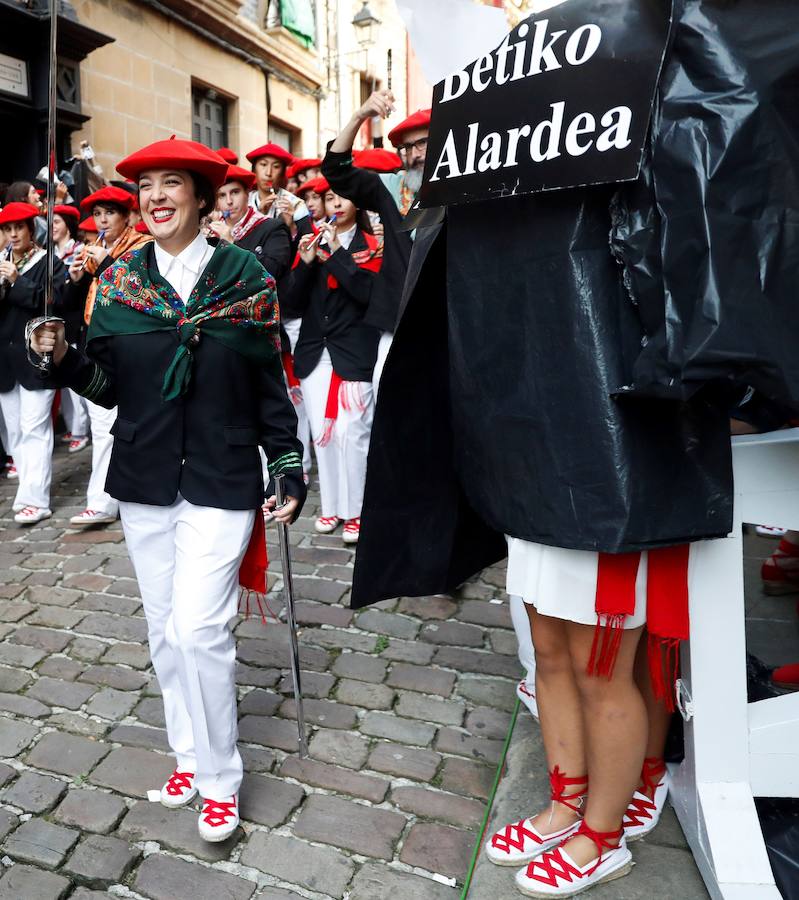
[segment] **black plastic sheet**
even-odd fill
[[[754,800],[757,810],[773,874],[778,888],[784,900],[799,900],[799,801],[795,798],[769,798]]]
[[[731,524],[729,424],[725,405],[715,393],[702,392],[688,403],[613,397],[614,390],[628,379],[641,347],[641,323],[625,292],[620,271],[608,249],[610,188],[594,187],[451,207],[448,214],[447,265],[449,374],[455,466],[467,498],[493,529],[524,539],[566,548],[620,552],[728,534]],[[474,235],[479,235],[479,253],[474,252]],[[507,227],[521,220],[525,229]]]
[[[651,154],[638,184],[619,189],[613,248],[625,265],[628,289],[639,306],[648,341],[634,367],[631,390],[641,395],[686,397],[708,381],[723,379],[753,386],[770,398],[799,408],[799,318],[796,313],[799,288],[799,5],[794,0],[679,0],[675,7],[676,25],[653,119]]]

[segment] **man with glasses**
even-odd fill
[[[391,344],[398,317],[400,302],[412,245],[411,233],[403,229],[403,222],[422,183],[431,114],[431,109],[418,110],[390,131],[389,139],[402,156],[404,169],[396,173],[375,173],[353,164],[352,146],[364,122],[375,117],[388,118],[394,110],[395,99],[390,90],[375,91],[350,120],[329,148],[322,165],[322,172],[334,192],[352,201],[357,207],[377,213],[384,228],[383,264],[375,282],[365,322],[378,328],[381,334],[373,380],[374,393],[377,397],[380,378]]]

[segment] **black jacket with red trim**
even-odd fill
[[[376,256],[358,263],[354,257],[369,257],[378,247],[375,238],[357,229],[349,249],[341,247],[324,261],[316,260],[310,266],[300,260],[287,281],[281,300],[282,314],[287,317],[302,317],[302,326],[294,354],[294,366],[297,377],[304,378],[311,374],[325,349],[329,351],[335,372],[345,380],[371,381],[376,361],[380,330],[365,322],[380,261]]]

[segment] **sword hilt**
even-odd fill
[[[50,375],[52,368],[52,354],[48,353],[40,355],[31,349],[31,339],[36,330],[46,324],[53,322],[64,322],[63,318],[52,316],[43,316],[27,321],[25,329],[25,341],[27,357],[30,364],[38,370],[41,377],[45,378]]]

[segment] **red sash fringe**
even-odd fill
[[[266,600],[268,559],[266,547],[265,525],[262,512],[259,508],[256,512],[250,540],[239,570],[239,584],[240,588],[239,611],[245,618],[249,618],[251,599],[255,599],[263,624],[267,624],[264,608],[275,618]]]
[[[689,637],[688,574],[689,544],[648,551],[647,602],[648,658],[654,693],[671,712],[674,708],[673,686],[678,674],[680,642]],[[611,678],[621,643],[625,618],[635,611],[635,587],[641,556],[638,552],[621,554],[599,553],[596,601],[597,622],[588,669],[589,674]]]

